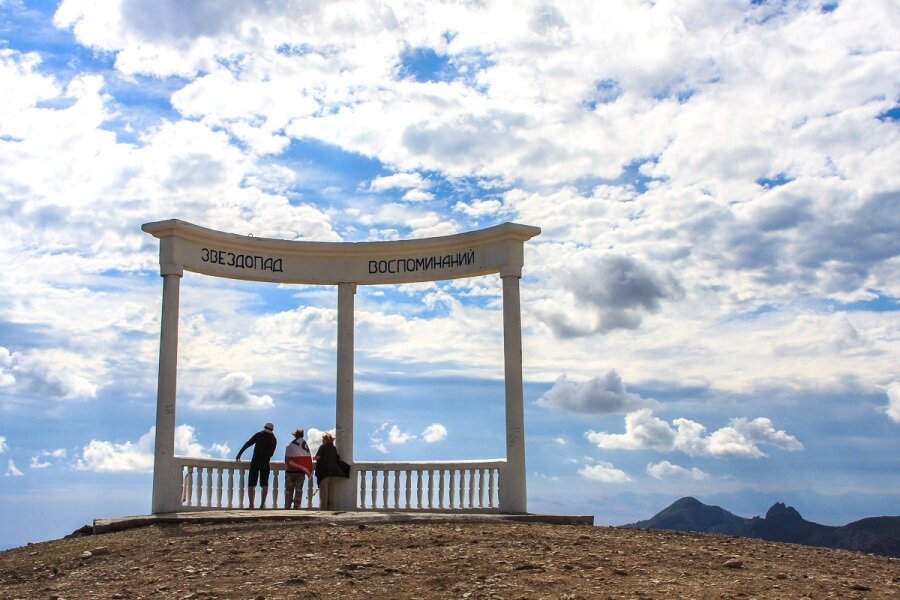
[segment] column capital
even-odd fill
[[[182,265],[174,263],[160,263],[160,274],[163,278],[168,275],[175,275],[182,278],[184,270]]]

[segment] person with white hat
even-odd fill
[[[240,461],[242,453],[253,444],[254,448],[249,471],[248,491],[249,495],[249,508],[254,510],[256,486],[258,482],[262,490],[260,508],[264,508],[268,491],[268,482],[270,470],[270,460],[277,447],[277,440],[273,432],[275,426],[271,423],[266,423],[263,429],[252,436],[237,453],[236,460]]]

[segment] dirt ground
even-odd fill
[[[113,533],[45,542],[0,552],[0,599],[162,598],[194,599],[357,598],[585,599],[652,598],[900,598],[900,560],[857,553],[713,535],[535,523],[462,523],[440,522],[356,524],[318,521],[246,521],[217,524],[190,523],[155,525]]]

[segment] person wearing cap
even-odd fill
[[[271,423],[266,423],[261,431],[254,434],[237,453],[236,460],[240,461],[242,453],[253,444],[254,448],[249,471],[248,491],[249,495],[249,509],[255,509],[255,495],[257,484],[262,488],[260,508],[264,509],[268,490],[268,482],[270,470],[270,460],[277,447],[277,440],[273,432],[275,426]]]
[[[300,509],[302,505],[305,477],[311,474],[312,468],[312,460],[310,451],[307,443],[304,439],[304,431],[301,427],[293,433],[294,439],[286,445],[284,462],[286,466],[285,487],[285,496],[284,509]]]

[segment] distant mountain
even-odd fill
[[[676,530],[734,535],[815,546],[837,548],[896,557],[900,557],[900,516],[891,516],[868,518],[837,527],[823,525],[805,520],[794,508],[781,503],[774,504],[763,517],[743,518],[719,507],[706,505],[694,498],[686,497],[680,499],[651,518],[624,526],[628,528]]]

